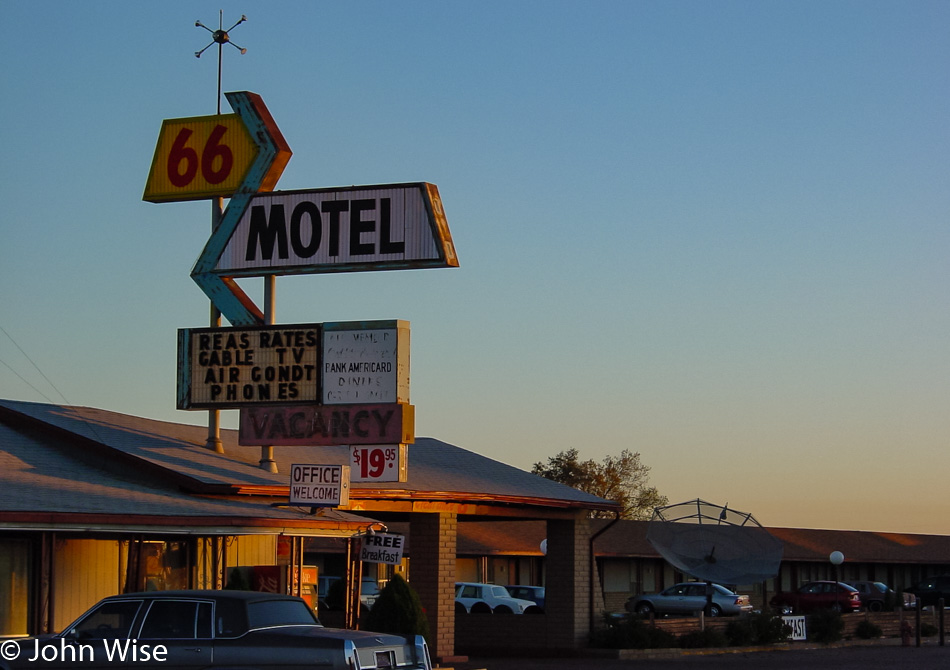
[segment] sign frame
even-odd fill
[[[292,446],[391,445],[414,442],[414,406],[408,404],[393,403],[389,404],[335,405],[308,404],[304,405],[269,405],[241,408],[238,444],[244,446]]]
[[[326,405],[410,403],[410,322],[405,320],[373,320],[375,321],[329,322],[323,324],[323,347],[321,355],[321,403]]]
[[[218,328],[214,327],[178,329],[178,368],[177,409],[188,410],[215,409],[233,409],[268,404],[312,404],[318,402],[321,394],[322,324],[276,324],[264,326]],[[288,362],[280,367],[291,368],[284,379],[282,371],[270,372],[266,369],[260,372],[262,379],[247,379],[244,373],[253,375],[253,371],[262,361],[253,354],[263,349],[275,349],[279,348],[291,349],[282,355]],[[229,353],[231,362],[225,364],[223,356],[216,358],[214,364],[203,365],[199,362],[202,351]],[[245,390],[248,384],[262,393],[261,386],[272,385],[269,399],[245,398]],[[211,398],[200,392],[202,384],[209,385],[209,375],[220,381],[210,383],[221,387],[222,399],[214,400],[214,390],[209,391]],[[313,335],[314,344],[298,345],[295,340],[287,347],[288,333]],[[312,354],[314,369],[308,371],[309,363],[297,364],[292,362],[299,354],[302,347]],[[250,343],[256,333],[258,344],[266,332],[271,332],[267,347],[251,348]],[[200,339],[205,338],[222,340],[217,344],[211,342],[211,349],[201,349]],[[281,397],[281,384],[297,384],[306,381],[306,386],[284,387],[285,397]],[[236,399],[229,398],[231,385],[242,387],[235,390]],[[196,379],[202,369],[206,372],[204,382]],[[282,334],[279,344],[274,338],[274,334]],[[237,354],[242,352],[243,360],[235,360]],[[303,379],[294,379],[298,374],[298,367]],[[248,344],[242,347],[245,336]],[[247,352],[253,352],[249,361]]]
[[[298,506],[323,507],[334,507],[347,506],[349,502],[350,476],[350,469],[348,465],[330,464],[303,464],[295,463],[291,465],[290,482],[288,493],[289,505]],[[314,471],[321,480],[329,477],[330,481],[323,481],[313,482]],[[314,491],[321,495],[313,496]],[[294,483],[299,478],[301,483]],[[307,478],[310,482],[306,483]]]
[[[364,535],[361,542],[359,560],[371,563],[383,563],[391,565],[399,565],[402,561],[405,549],[405,536],[400,534],[375,532]]]

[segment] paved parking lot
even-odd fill
[[[766,667],[770,670],[885,670],[905,669],[920,670],[945,670],[950,667],[950,646],[940,647],[932,644],[919,647],[902,647],[893,643],[866,646],[841,646],[795,650],[753,651],[738,651],[681,655],[672,658],[624,660],[585,658],[471,658],[468,662],[453,664],[455,670],[689,670],[759,670]]]

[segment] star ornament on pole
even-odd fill
[[[247,53],[247,49],[239,46],[231,42],[229,32],[248,19],[245,14],[233,25],[227,30],[223,30],[223,9],[219,14],[219,29],[213,30],[202,24],[200,20],[195,21],[195,26],[203,28],[212,34],[212,41],[199,51],[195,52],[195,56],[198,58],[209,48],[214,44],[218,44],[220,49],[223,44],[230,44],[239,50],[242,55]]]

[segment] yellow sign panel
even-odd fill
[[[152,202],[180,201],[230,196],[241,186],[259,151],[259,147],[251,137],[242,118],[236,114],[164,120],[154,156],[143,199]]]

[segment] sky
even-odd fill
[[[163,120],[216,113],[217,47],[195,57],[211,36],[194,23],[238,25],[223,50],[223,90],[259,93],[293,151],[277,190],[425,181],[438,185],[460,264],[458,268],[279,277],[276,300],[277,323],[402,319],[411,323],[411,397],[417,431],[523,469],[573,447],[596,462],[629,448],[651,467],[650,483],[673,503],[699,498],[749,513],[768,526],[950,534],[950,186],[950,4],[940,1],[701,1],[269,2],[5,2],[0,23],[0,204],[0,398],[87,406],[180,423],[207,424],[207,413],[176,410],[177,329],[208,326],[209,302],[189,274],[211,231],[209,201],[150,204],[141,198]],[[247,278],[241,284],[261,306],[264,281]],[[237,427],[238,411],[222,411],[224,427]]]

